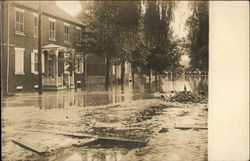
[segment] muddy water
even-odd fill
[[[161,77],[160,81],[156,83],[152,81],[151,85],[146,79],[137,79],[133,86],[131,82],[124,85],[114,84],[106,91],[103,84],[98,84],[90,85],[84,90],[79,89],[68,91],[46,92],[41,96],[36,93],[26,93],[18,94],[13,97],[4,98],[3,105],[5,107],[13,107],[26,106],[39,107],[42,109],[67,108],[78,107],[94,106],[111,104],[113,103],[126,102],[134,100],[138,100],[145,99],[154,98],[154,93],[159,92],[180,91],[184,90],[184,84],[186,87],[186,89],[195,92],[203,91],[207,93],[208,91],[208,82],[207,77],[204,76],[200,77],[187,77],[174,80],[167,77]]]
[[[110,134],[116,134],[123,138],[127,137],[137,140],[139,136],[143,136],[148,133],[152,136],[148,143],[142,147],[138,146],[129,147],[123,144],[100,141],[90,146],[76,147],[71,147],[60,149],[46,156],[42,156],[34,157],[43,160],[68,161],[134,161],[189,160],[207,160],[207,130],[178,130],[173,128],[173,124],[177,122],[190,122],[194,121],[200,123],[207,119],[203,117],[205,111],[200,107],[196,108],[181,109],[175,108],[158,108],[149,106],[149,108],[143,109],[144,106],[140,102],[137,106],[113,106],[107,107],[87,108],[90,106],[94,106],[125,102],[129,102],[133,100],[140,100],[154,98],[154,93],[159,92],[167,92],[175,90],[179,91],[183,90],[184,85],[191,91],[196,92],[203,91],[207,92],[207,77],[192,77],[175,80],[171,80],[163,77],[158,83],[152,83],[150,86],[146,80],[137,80],[134,86],[130,83],[123,86],[115,84],[110,87],[109,91],[105,91],[102,85],[94,85],[90,86],[84,91],[73,91],[47,92],[40,96],[36,94],[27,93],[8,98],[4,100],[5,107],[14,107],[19,109],[10,108],[10,114],[14,115],[15,111],[19,111],[19,116],[22,109],[26,109],[27,113],[23,111],[24,117],[27,115],[27,122],[24,118],[25,127],[43,127],[47,128],[51,126],[51,129],[65,129],[72,130],[71,124],[86,133],[92,134],[92,132],[101,136],[111,136]],[[161,126],[166,129],[153,135],[151,130],[156,129]],[[72,114],[78,109],[80,109],[81,121]],[[59,121],[53,119],[54,114],[63,118]],[[183,120],[176,120],[177,116],[181,118],[187,118]],[[67,116],[77,119],[71,119],[67,121]],[[140,130],[136,129],[144,129],[142,135]],[[28,111],[29,105],[32,110]],[[62,123],[62,128],[59,124],[57,123]]]

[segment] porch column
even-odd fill
[[[71,82],[74,88],[75,84],[75,70],[73,70],[72,74],[71,78],[72,76],[72,83],[70,80],[70,84]],[[75,55],[75,49],[72,49],[72,54]]]
[[[59,49],[55,50],[55,57],[56,55],[55,60],[55,75],[56,87],[58,87],[58,58],[59,50],[57,50]]]

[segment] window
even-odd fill
[[[24,35],[24,10],[18,9],[16,7],[15,12],[15,17],[16,15],[15,20],[15,31],[16,29],[15,33],[18,34]]]
[[[38,74],[38,64],[39,66],[38,61],[39,63],[38,58],[38,52],[37,50],[33,50],[33,52],[31,52],[31,73]],[[45,63],[44,59],[45,61],[44,57],[44,53],[42,53],[42,73],[44,73],[45,69],[45,64],[43,63]]]
[[[49,40],[55,41],[56,39],[56,30],[55,21],[57,20],[51,19],[49,19]]]
[[[81,28],[80,27],[76,27],[76,44],[80,45],[81,43]]]
[[[38,54],[37,50],[33,50],[33,52],[31,52],[31,73],[38,74]]]
[[[33,14],[33,33],[34,37],[38,37],[38,15],[37,14]]]
[[[24,50],[26,49],[20,48],[15,48],[15,74],[17,75],[24,74]]]
[[[69,24],[64,24],[64,39],[67,43],[69,40]]]
[[[112,65],[112,74],[115,74],[115,65]]]
[[[77,64],[76,71],[79,73],[84,73],[84,58],[82,57],[83,58],[79,59]]]

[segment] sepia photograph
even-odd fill
[[[209,58],[210,26],[209,1],[154,1],[146,0],[124,1],[16,1],[7,0],[1,2],[1,12],[2,16],[1,31],[1,98],[2,160],[9,161],[21,160],[58,161],[202,161],[208,160],[208,137],[209,85]]]

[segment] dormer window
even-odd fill
[[[24,10],[23,10],[16,8],[15,9],[15,33],[17,34],[24,35]]]
[[[55,24],[56,20],[54,19],[49,18],[49,40],[56,41],[56,25]]]

